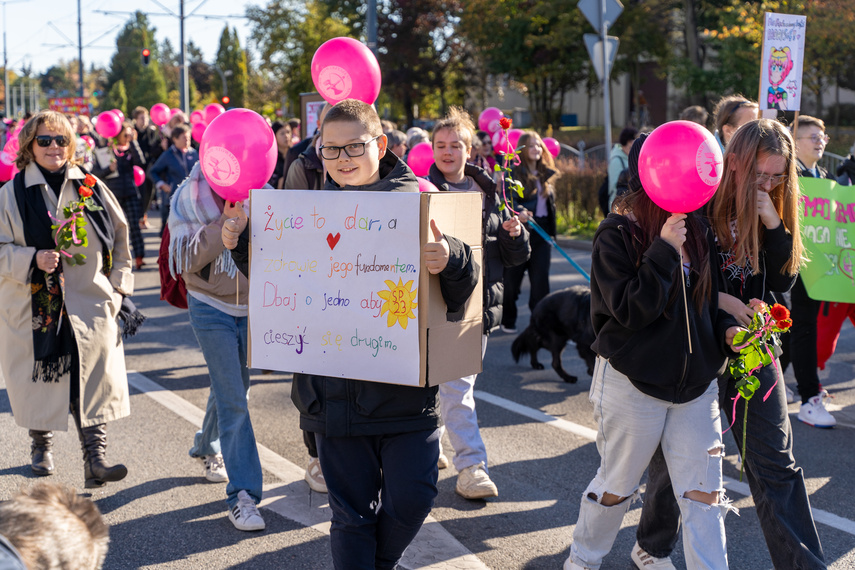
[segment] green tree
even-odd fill
[[[113,84],[106,96],[105,96],[101,105],[101,110],[107,110],[118,109],[122,111],[126,117],[130,116],[128,105],[128,99],[125,86],[124,81],[120,79]]]
[[[159,49],[155,37],[155,29],[151,27],[146,16],[138,11],[131,17],[117,37],[117,49],[112,58],[107,79],[107,88],[111,89],[116,82],[123,80],[127,93],[127,104],[132,108],[140,105],[149,108],[156,103],[165,101],[167,93],[166,85],[159,61]],[[150,62],[147,66],[142,63],[141,52],[144,47],[151,50]]]
[[[230,30],[227,25],[222,32],[217,54],[217,66],[225,78],[231,107],[245,107],[248,84],[248,76],[246,52],[241,48],[236,29]],[[214,90],[219,97],[223,97],[222,88],[222,82],[218,82]]]
[[[47,71],[40,76],[40,85],[42,90],[50,96],[63,97],[77,95],[79,91],[79,86],[77,82],[77,72],[72,76],[69,72],[69,64],[61,60],[59,63],[48,68]],[[73,62],[76,68],[76,60]]]

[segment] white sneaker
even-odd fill
[[[823,401],[828,395],[827,390],[822,390],[819,394],[809,399],[807,403],[802,404],[798,416],[799,421],[818,428],[833,428],[836,424],[836,420],[826,409]]]
[[[477,464],[466,468],[459,473],[455,489],[458,494],[467,499],[481,499],[489,497],[497,497],[498,493],[496,485],[494,484],[485,470],[483,462]]]
[[[218,454],[197,457],[197,460],[204,466],[204,476],[208,481],[216,483],[226,482],[229,480],[222,455],[218,453]]]
[[[450,465],[448,458],[444,453],[442,449],[440,449],[440,453],[438,458],[437,465],[438,469],[445,469]]]
[[[789,386],[785,385],[786,399],[787,404],[792,404],[795,400],[795,396],[793,390],[791,390]]]
[[[243,531],[251,531],[264,530],[266,526],[264,521],[260,514],[254,501],[244,489],[238,492],[238,501],[229,511],[229,518],[237,529]]]
[[[633,547],[631,555],[632,560],[638,569],[643,570],[676,570],[669,557],[661,558],[657,558],[652,556],[639,546],[637,540]]]
[[[328,491],[322,471],[319,458],[310,457],[304,478],[312,490],[319,493],[327,493]]]
[[[584,567],[579,565],[574,562],[568,557],[563,566],[563,570],[592,570],[588,567]]]

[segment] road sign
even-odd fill
[[[604,78],[609,76],[618,50],[619,38],[614,36],[607,36],[607,40],[606,49],[608,61],[608,65],[604,72],[603,57],[603,46],[598,34],[584,34],[584,40],[598,77],[602,83]]]
[[[579,0],[578,4],[578,8],[592,25],[599,35],[602,33],[602,9],[601,0]],[[605,17],[606,29],[609,28],[623,11],[623,6],[619,0],[605,0]]]

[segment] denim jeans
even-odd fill
[[[251,423],[247,401],[250,384],[247,363],[247,317],[233,317],[189,295],[188,302],[190,322],[207,364],[211,383],[211,392],[214,402],[212,410],[210,396],[206,417],[215,415],[220,444],[229,481],[227,488],[227,502],[230,508],[236,504],[238,491],[245,490],[257,503],[261,500],[263,479],[255,438]],[[205,450],[205,445],[211,445],[210,449],[214,449],[212,441],[204,441],[205,423],[203,421],[203,436],[198,437],[196,449]],[[213,436],[214,429],[209,425],[209,437]]]
[[[824,554],[812,515],[802,469],[796,466],[792,451],[792,432],[788,414],[783,379],[779,380],[768,400],[762,399],[775,382],[776,373],[775,365],[762,368],[758,375],[761,385],[748,405],[748,415],[745,466],[745,471],[760,522],[774,567],[779,570],[806,570],[825,569]],[[678,522],[669,503],[673,501],[669,477],[663,463],[655,457],[649,468],[649,481],[637,534],[639,545],[646,551],[656,557],[668,556],[674,547]],[[745,410],[745,401],[741,397],[736,404],[736,421],[733,421],[733,399],[737,394],[733,380],[719,380],[720,406],[725,413],[741,453],[743,415]]]
[[[453,464],[458,472],[471,466],[483,463],[486,471],[487,467],[487,457],[485,445],[481,437],[475,408],[474,385],[478,374],[439,384],[439,390],[441,414],[443,421],[440,437],[447,431],[454,450]],[[485,353],[488,335],[482,335],[482,361]]]
[[[439,429],[395,434],[329,438],[321,434],[315,434],[322,469],[326,481],[332,516],[330,535],[334,567],[338,570],[376,570],[394,569],[430,512],[437,494],[439,443]]]
[[[633,386],[629,379],[600,357],[593,376],[590,397],[598,424],[597,446],[601,457],[601,463],[596,475],[584,492],[569,558],[580,566],[597,568],[611,549],[625,514],[638,495],[639,482],[653,454],[660,445],[669,466],[683,522],[683,535],[687,566],[691,568],[727,568],[724,519],[729,506],[722,493],[719,504],[709,505],[684,497],[690,491],[709,493],[722,491],[722,447],[716,385],[713,381],[705,393],[691,402],[676,404],[645,395]],[[616,505],[607,506],[602,503],[605,493],[627,498]]]
[[[221,453],[221,447],[219,439],[218,419],[215,395],[212,388],[209,392],[209,397],[207,401],[205,415],[203,419],[202,428],[196,432],[193,447],[189,450],[189,455],[194,458]]]

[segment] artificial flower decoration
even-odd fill
[[[735,380],[738,393],[734,399],[732,416],[735,422],[736,403],[740,397],[745,399],[742,440],[742,457],[743,461],[740,476],[741,482],[745,462],[747,423],[747,411],[748,403],[760,385],[760,380],[752,374],[765,366],[773,363],[777,369],[777,363],[774,356],[773,347],[780,346],[778,335],[788,331],[792,325],[789,311],[785,306],[776,303],[770,307],[760,300],[752,299],[748,305],[756,311],[747,331],[741,331],[734,336],[733,343],[734,350],[739,350],[739,355],[729,361],[728,370]],[[767,400],[777,384],[777,373],[776,381],[764,396],[763,401]]]
[[[97,179],[92,174],[87,174],[78,190],[80,200],[71,200],[63,209],[64,220],[57,219],[49,211],[48,214],[55,223],[50,228],[55,231],[53,235],[56,245],[55,250],[67,258],[66,262],[70,265],[84,265],[86,257],[83,253],[70,254],[67,250],[73,245],[84,247],[88,246],[87,231],[83,228],[88,224],[83,213],[84,209],[91,212],[104,209],[95,203],[92,197],[94,192],[93,188],[97,183]]]

